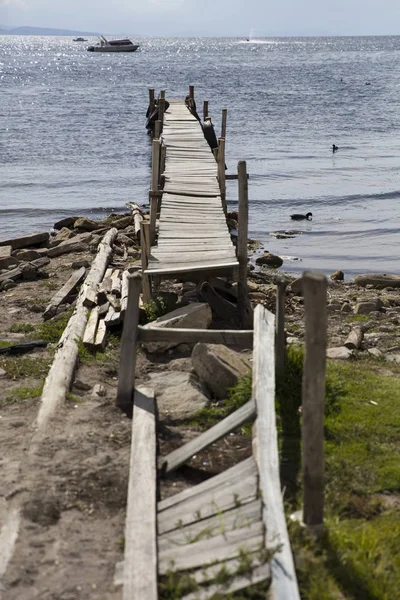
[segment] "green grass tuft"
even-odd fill
[[[34,398],[40,397],[43,389],[43,382],[39,385],[34,387],[24,387],[16,388],[8,392],[6,396],[0,398],[0,409],[10,405],[15,404]]]
[[[10,377],[17,379],[29,377],[40,379],[46,377],[51,363],[51,359],[46,359],[37,357],[33,358],[17,357],[0,358],[0,367],[4,369]]]
[[[35,326],[31,324],[27,323],[15,323],[10,327],[9,331],[13,333],[30,333],[34,331],[35,331]]]

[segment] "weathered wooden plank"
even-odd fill
[[[190,441],[182,447],[175,450],[168,455],[159,459],[159,466],[163,468],[168,474],[178,468],[193,456],[217,441],[225,435],[239,427],[256,416],[256,408],[255,401],[252,399],[243,406],[227,417],[194,439]]]
[[[52,317],[56,314],[57,308],[66,301],[71,294],[75,291],[80,282],[84,279],[86,272],[85,266],[81,268],[74,272],[72,274],[68,280],[61,288],[51,299],[46,309],[43,314],[43,318],[46,320]]]
[[[106,332],[107,334],[106,325],[104,319],[100,319],[98,323],[95,339],[94,344],[94,349],[102,349],[105,347],[106,339]]]
[[[145,272],[150,275],[161,274],[159,275],[176,273],[177,274],[189,271],[206,271],[224,269],[230,269],[238,266],[238,262],[228,259],[221,260],[215,261],[205,261],[200,264],[195,263],[185,264],[156,263],[150,262]]]
[[[213,516],[173,530],[158,536],[158,548],[160,552],[174,546],[187,544],[218,535],[224,532],[248,526],[253,523],[261,520],[262,503],[259,498],[254,501]]]
[[[170,569],[178,571],[201,567],[205,563],[211,563],[217,561],[225,560],[239,555],[241,551],[255,551],[264,541],[264,524],[260,521],[252,524],[250,526],[224,533],[209,539],[202,540],[188,545],[173,547],[163,551],[159,552],[159,573],[164,574]]]
[[[147,388],[135,389],[132,426],[132,438],[128,489],[127,512],[125,531],[125,550],[123,600],[158,600],[157,585],[156,502],[156,443],[155,404],[153,392]]]
[[[175,328],[155,327],[145,327],[139,326],[138,331],[138,340],[148,343],[158,341],[178,341],[181,343],[199,343],[197,342],[231,345],[242,347],[251,347],[253,340],[253,330],[217,330],[207,329],[203,330],[197,329]]]
[[[98,306],[92,309],[89,317],[84,334],[83,339],[83,344],[89,348],[93,348],[95,344],[96,335],[99,318],[99,311]]]
[[[217,488],[206,492],[200,492],[194,497],[186,501],[173,506],[163,511],[158,513],[158,530],[160,534],[171,530],[180,525],[186,525],[198,520],[207,518],[211,516],[238,506],[239,503],[244,504],[252,501],[257,498],[258,490],[258,473],[254,473],[243,477],[238,481],[234,482],[230,481],[229,485],[224,484]]]
[[[260,476],[260,487],[264,506],[263,517],[266,529],[266,548],[278,548],[270,562],[272,577],[272,584],[271,595],[273,599],[300,600],[295,571],[287,530],[281,491],[279,472],[279,462],[275,407],[275,393],[274,316],[261,305],[257,305],[254,314],[253,387],[253,396],[256,400],[258,417],[256,423],[257,434],[255,447]]]
[[[249,572],[244,575],[233,576],[233,579],[229,579],[225,584],[212,584],[195,592],[182,596],[182,600],[207,600],[214,597],[222,597],[224,596],[264,581],[270,578],[271,572],[269,565],[265,563],[251,569]],[[221,569],[222,565],[221,563],[217,563]],[[238,571],[231,570],[232,574]],[[223,573],[226,573],[226,566]]]

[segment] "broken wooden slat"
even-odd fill
[[[224,584],[212,584],[206,587],[181,597],[181,600],[207,600],[216,597],[223,597],[234,592],[262,582],[270,578],[271,572],[269,565],[265,563],[251,569],[248,573],[231,578]],[[220,570],[224,563],[217,563],[217,568],[220,564]]]
[[[264,526],[261,520],[247,527],[224,533],[209,539],[205,539],[188,545],[178,546],[173,547],[159,553],[159,570],[160,574],[164,574],[169,570],[185,570],[200,567],[204,564],[228,559],[239,555],[240,551],[254,551],[260,548],[264,540]]]
[[[159,462],[159,466],[165,468],[165,473],[169,473],[173,471],[183,464],[195,454],[203,450],[224,436],[242,425],[251,419],[256,416],[256,408],[255,401],[252,399],[243,406],[227,417],[194,439],[190,441],[182,447],[175,450],[165,457],[160,458]]]
[[[44,320],[49,319],[55,315],[58,307],[65,302],[68,297],[75,291],[80,282],[84,279],[86,272],[85,266],[73,272],[69,279],[55,295],[51,299],[43,315]]]
[[[105,323],[107,328],[110,327],[117,325],[121,322],[120,314],[121,313],[117,311],[111,306],[110,306],[106,316],[105,319]]]
[[[120,270],[118,269],[114,269],[111,276],[111,292],[114,296],[119,297],[121,296],[121,287]]]
[[[205,492],[215,489],[224,484],[230,485],[230,483],[235,482],[246,474],[257,473],[257,468],[253,457],[249,457],[236,465],[216,475],[197,485],[182,491],[158,502],[158,512],[163,511],[172,506],[180,504],[195,496],[200,494],[201,492]]]
[[[231,345],[236,345],[242,347],[251,347],[253,340],[253,330],[218,330],[204,329],[206,330],[195,329],[151,327],[146,328],[139,326],[138,331],[138,339],[143,342],[172,341],[182,343],[195,343],[200,342]]]
[[[132,428],[132,438],[128,489],[127,512],[125,532],[125,550],[123,600],[154,600],[158,599],[157,588],[156,506],[156,445],[155,404],[153,392],[147,388],[135,389]]]
[[[128,298],[129,285],[128,284],[129,271],[128,270],[124,270],[122,275],[121,290],[121,306],[120,310],[121,314],[121,318],[123,319],[127,308]]]
[[[253,522],[261,520],[261,513],[262,507],[261,498],[254,501],[202,520],[173,530],[158,536],[158,547],[159,551],[164,550],[171,546],[187,544],[217,535],[223,532],[248,526]]]
[[[198,520],[205,519],[221,512],[252,501],[257,498],[258,490],[258,474],[256,472],[249,475],[245,475],[238,481],[228,481],[216,488],[210,491],[202,492],[187,500],[158,513],[158,530],[160,534],[174,529],[178,526],[183,526]]]
[[[94,349],[102,349],[105,347],[106,339],[106,333],[107,333],[105,321],[104,319],[100,319],[98,323],[98,325],[95,339],[94,344]]]
[[[86,327],[83,338],[84,345],[90,348],[93,348],[95,344],[96,333],[97,331],[97,327],[99,319],[99,311],[96,306],[91,312]]]
[[[256,423],[257,434],[255,448],[260,477],[260,487],[264,506],[263,517],[266,529],[266,547],[270,549],[277,549],[270,562],[272,576],[271,599],[300,600],[292,554],[287,529],[281,490],[279,471],[278,441],[276,428],[275,393],[274,316],[260,304],[255,308],[254,319],[253,381],[253,396],[256,401],[258,417]]]
[[[97,291],[94,289],[89,288],[86,293],[86,295],[84,301],[84,305],[88,308],[92,308],[96,306],[98,301],[97,296]]]

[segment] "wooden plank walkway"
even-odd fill
[[[170,105],[164,116],[163,130],[161,140],[165,148],[165,167],[162,175],[164,182],[160,218],[158,245],[151,248],[148,264],[145,275],[165,275],[201,271],[214,271],[230,273],[239,266],[235,250],[231,240],[223,210],[218,179],[218,170],[217,163],[204,136],[199,122],[188,109],[183,100],[169,99]]]

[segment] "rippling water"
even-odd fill
[[[132,55],[93,54],[86,52],[86,44],[73,43],[72,38],[0,36],[0,239],[51,227],[55,220],[65,215],[76,214],[99,218],[111,211],[124,211],[127,200],[146,204],[150,179],[150,143],[144,128],[149,87],[165,88],[170,96],[185,96],[189,83],[194,84],[199,109],[206,98],[218,131],[222,107],[228,107],[227,148],[228,172],[235,172],[237,160],[247,160],[249,174],[250,236],[261,239],[268,250],[286,257],[284,267],[288,271],[316,268],[329,272],[341,267],[347,275],[370,271],[400,273],[397,247],[400,237],[400,112],[398,99],[400,90],[400,37],[316,38],[281,38],[248,43],[233,39],[142,39],[140,50]],[[272,231],[292,229],[304,232],[291,239],[279,240],[269,235]],[[292,212],[313,212],[313,221],[296,223],[288,218]],[[228,202],[237,202],[237,182],[228,182]],[[332,154],[332,143],[339,145],[339,152]]]

